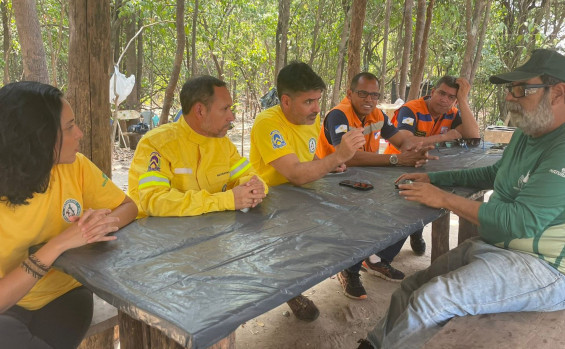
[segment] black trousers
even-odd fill
[[[0,315],[0,347],[7,349],[60,349],[75,348],[79,345],[91,324],[93,308],[92,292],[83,286],[70,291],[49,303],[40,309],[31,311],[15,305]]]

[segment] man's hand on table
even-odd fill
[[[264,192],[265,188],[262,182],[254,175],[249,181],[236,187],[232,189],[234,195],[234,199],[235,209],[239,209],[250,208],[256,207],[262,200],[266,196]]]

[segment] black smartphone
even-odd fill
[[[373,185],[369,183],[350,180],[344,180],[340,182],[339,181],[339,185],[346,186],[359,190],[363,190],[364,191],[373,189]]]
[[[409,184],[413,183],[413,181],[408,179],[404,179],[402,180],[397,183],[395,183],[395,188],[397,189],[401,189],[398,186],[398,185],[403,184]]]

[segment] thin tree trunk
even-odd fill
[[[320,24],[320,20],[322,16],[322,12],[324,8],[324,0],[319,0],[316,14],[316,18],[313,32],[312,37],[312,43],[310,53],[309,65],[312,66],[316,54],[319,48],[317,41],[317,39],[319,31]]]
[[[129,110],[138,110],[139,103],[137,90],[139,77],[136,76],[137,70],[137,51],[136,44],[138,41],[137,37],[128,48],[125,53],[125,71],[126,75],[134,75],[136,81],[131,92],[127,97],[125,101],[125,108]],[[126,42],[129,42],[136,35],[137,27],[137,15],[135,12],[130,14],[129,18],[126,21],[125,29],[126,35]]]
[[[490,13],[492,0],[487,0],[486,8],[485,11],[484,18],[481,25],[481,31],[479,37],[479,41],[477,47],[476,53],[474,58],[471,72],[469,80],[472,87],[475,75],[482,57],[482,50],[486,33],[486,31],[490,18]]]
[[[386,0],[385,9],[384,31],[383,38],[383,51],[381,65],[381,69],[380,78],[381,84],[380,88],[382,99],[385,93],[386,73],[387,52],[388,44],[389,28],[390,24],[391,10],[391,0]]]
[[[3,33],[3,42],[4,68],[3,81],[4,85],[10,83],[10,70],[9,68],[10,64],[11,42],[11,13],[8,9],[6,5],[6,1],[0,1],[0,9],[2,17]]]
[[[406,96],[406,90],[409,60],[410,56],[410,50],[412,35],[412,16],[413,0],[406,0],[405,3],[404,14],[403,19],[405,31],[404,31],[402,60],[400,72],[399,94],[399,98],[405,100]]]
[[[414,53],[412,65],[411,87],[407,101],[419,98],[421,91],[420,87],[423,77],[427,56],[429,32],[430,30],[433,12],[434,0],[429,0],[426,11],[424,11],[425,1],[419,0],[418,7],[418,22],[421,22],[421,28],[419,24],[416,29],[421,31],[421,33],[417,33],[415,36],[420,42],[417,49],[419,54]],[[425,12],[425,24],[423,19]],[[414,49],[416,52],[416,41]]]
[[[160,119],[160,124],[164,124],[168,122],[169,112],[171,107],[181,68],[184,51],[185,34],[184,29],[184,0],[176,0],[176,21],[177,41],[177,45],[173,69],[171,75],[171,77],[166,89],[163,107]]]
[[[83,1],[69,1],[70,42],[69,49],[69,84],[66,97],[74,110],[77,123],[85,135],[81,142],[81,152],[91,159],[104,173],[111,177],[111,143],[110,135],[109,70],[111,66],[110,27],[110,0],[81,0]]]
[[[195,46],[196,44],[197,22],[199,0],[195,0],[194,4],[194,8],[192,22],[192,26],[191,49],[191,75],[192,77],[196,76],[196,50]]]
[[[139,110],[141,106],[142,88],[141,82],[142,82],[143,67],[144,59],[144,35],[140,32],[137,39],[137,65],[136,74],[137,72],[136,81],[137,100],[138,110]],[[142,28],[143,20],[140,13],[138,21],[138,30]]]
[[[290,0],[278,0],[279,11],[278,22],[277,26],[276,37],[276,54],[275,65],[274,80],[275,82],[279,72],[286,64],[287,46],[287,38],[289,25],[290,11]]]
[[[12,2],[18,35],[20,40],[23,62],[25,80],[37,81],[49,84],[49,77],[47,67],[45,49],[44,51],[42,36],[36,6],[35,0],[20,0]]]
[[[350,36],[348,43],[348,56],[347,79],[347,84],[357,74],[360,72],[360,52],[364,21],[365,17],[367,0],[353,0],[351,17]]]
[[[345,18],[343,26],[342,31],[339,47],[336,74],[335,81],[332,93],[331,106],[337,105],[339,99],[342,77],[343,68],[344,64],[344,59],[347,41],[349,36],[349,29],[351,18],[351,7],[344,5]]]

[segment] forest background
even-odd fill
[[[398,97],[406,101],[426,93],[428,85],[445,74],[467,77],[473,84],[470,99],[473,112],[482,127],[499,122],[505,123],[504,90],[488,83],[488,76],[517,67],[534,48],[553,48],[565,52],[565,0],[352,0],[159,0],[0,0],[2,28],[1,37],[0,73],[4,84],[21,80],[36,80],[51,84],[63,90],[74,109],[79,125],[86,132],[81,151],[111,175],[111,142],[109,120],[113,114],[109,96],[109,80],[115,65],[126,75],[136,75],[135,88],[119,109],[150,110],[160,115],[161,123],[168,122],[180,108],[178,97],[182,83],[192,76],[208,74],[226,81],[232,95],[240,122],[250,121],[261,110],[260,97],[274,87],[276,74],[288,61],[297,60],[308,62],[329,86],[321,98],[322,116],[343,97],[352,76],[361,71],[370,71],[381,79],[382,103],[393,103]]]

